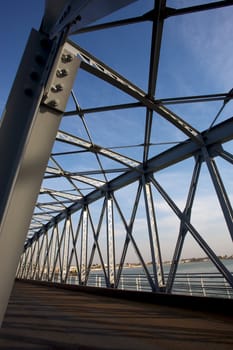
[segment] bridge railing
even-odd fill
[[[217,297],[222,298],[233,298],[233,290],[222,276],[221,274],[217,273],[177,273],[172,292],[174,294],[181,294],[195,296]],[[127,274],[122,274],[118,288],[124,290],[151,291],[151,288],[145,275],[138,273],[125,273]],[[104,275],[100,273],[91,273],[87,282],[87,286],[99,287],[106,287]],[[72,276],[72,275],[67,278],[67,283],[77,285],[79,284],[77,276]],[[54,282],[61,282],[58,275]],[[167,278],[167,275],[164,276]]]

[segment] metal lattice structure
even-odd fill
[[[63,14],[53,27],[47,19],[50,14],[49,1],[40,34],[50,30],[50,41],[44,45],[50,56],[53,47],[60,47],[55,60],[50,65],[51,74],[42,93],[38,91],[37,98],[30,86],[23,93],[36,101],[42,116],[45,112],[59,118],[53,132],[54,136],[43,136],[44,125],[40,134],[40,143],[46,143],[46,137],[55,140],[36,203],[17,273],[19,278],[66,282],[72,265],[76,267],[79,284],[86,285],[93,265],[99,264],[105,277],[106,286],[117,288],[127,259],[134,259],[141,264],[152,291],[172,292],[177,269],[187,237],[191,237],[233,288],[233,276],[208,242],[208,233],[200,230],[193,214],[200,201],[199,188],[203,188],[203,183],[210,183],[222,215],[223,231],[230,243],[233,236],[231,193],[228,183],[228,176],[224,182],[218,163],[224,161],[230,169],[233,162],[232,149],[233,121],[227,108],[232,98],[232,91],[177,95],[175,89],[172,97],[163,97],[159,70],[166,56],[166,38],[162,41],[167,24],[176,26],[180,18],[220,11],[232,11],[232,1],[221,1],[179,8],[168,5],[165,0],[146,3],[149,9],[145,12],[142,2],[123,1],[118,6],[130,5],[107,18],[101,19],[94,27],[88,24],[99,18],[89,18],[85,23],[85,13],[79,16],[76,8],[64,7],[64,1],[54,15]],[[124,51],[119,53],[119,58],[107,56],[112,66],[77,44],[84,39],[92,41],[101,33],[111,31],[111,44],[125,32],[127,41],[141,30],[143,34],[136,39],[145,43],[144,61],[137,63],[137,55],[133,55],[132,81],[113,67],[119,67],[118,61],[131,68],[131,59],[122,58]],[[163,269],[164,251],[170,239],[168,235],[163,244],[163,211],[162,202],[171,215],[172,259],[168,277],[165,282]],[[204,121],[199,118],[200,111],[208,110],[210,115]],[[205,218],[211,222],[213,218],[206,207]],[[175,176],[177,169],[184,174],[184,179]],[[140,81],[142,74],[144,90],[135,81]],[[100,18],[119,8],[114,8],[98,17]],[[62,32],[58,43],[55,33]],[[67,34],[73,34],[72,41],[67,40]],[[147,268],[150,260],[153,273]],[[36,60],[46,59],[39,55]],[[208,109],[209,104],[213,104],[213,109]],[[105,51],[112,50],[106,46]],[[179,192],[183,197],[181,203]],[[167,184],[163,178],[169,179]]]

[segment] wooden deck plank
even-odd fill
[[[102,349],[125,350],[151,350],[169,349],[204,350],[209,349],[214,350],[233,349],[233,317],[197,311],[192,311],[176,308],[118,299],[59,289],[16,282],[12,294],[2,328],[0,332],[0,349],[63,349],[98,350]]]

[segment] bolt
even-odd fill
[[[49,49],[50,49],[51,45],[51,41],[48,39],[47,38],[43,38],[42,40],[41,38],[40,44],[42,48],[46,50]]]
[[[80,22],[82,18],[79,14],[72,23],[74,26],[79,20]]]
[[[54,108],[58,106],[59,104],[59,100],[51,100],[48,104],[49,106]]]
[[[63,54],[61,58],[62,62],[64,63],[68,63],[72,61],[73,59],[73,55],[69,54]]]
[[[43,66],[45,64],[45,60],[43,56],[39,54],[37,54],[35,58],[35,62],[36,61],[38,65]]]
[[[64,77],[68,75],[68,70],[64,69],[58,69],[56,73],[56,76],[60,78]]]
[[[63,85],[61,84],[55,84],[57,85],[53,85],[51,88],[51,91],[55,93],[59,92],[63,90]]]
[[[30,88],[25,88],[24,91],[25,95],[29,97],[32,97],[33,95],[33,90]]]
[[[39,76],[38,72],[34,71],[30,73],[30,78],[34,81],[38,81],[39,80]]]

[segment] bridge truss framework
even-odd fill
[[[152,291],[171,293],[182,253],[187,237],[191,236],[233,289],[233,279],[232,275],[198,227],[192,217],[203,171],[207,173],[205,180],[211,183],[222,214],[222,220],[230,241],[233,237],[232,210],[230,195],[218,165],[219,158],[232,165],[233,156],[230,151],[233,134],[233,119],[229,116],[218,122],[219,117],[233,97],[232,91],[220,93],[166,98],[157,98],[158,76],[164,27],[169,19],[202,14],[207,11],[232,10],[232,1],[222,1],[176,9],[167,6],[165,0],[158,0],[148,12],[135,17],[106,21],[94,26],[72,27],[63,26],[58,38],[52,33],[50,39],[44,34],[45,28],[32,32],[12,93],[9,98],[7,111],[11,110],[11,117],[6,114],[0,131],[6,135],[1,142],[1,157],[7,165],[0,175],[5,181],[2,186],[4,195],[1,203],[2,237],[10,231],[12,236],[2,244],[1,258],[7,263],[0,271],[4,276],[12,264],[10,288],[19,259],[22,243],[29,228],[17,272],[18,278],[66,282],[72,265],[76,267],[79,285],[86,285],[93,265],[98,262],[105,277],[106,287],[117,288],[131,250],[142,267]],[[69,33],[76,35],[91,34],[117,27],[140,26],[146,23],[150,29],[147,40],[150,44],[147,87],[145,91],[96,57],[67,38]],[[110,104],[82,107],[79,101],[79,75],[91,77],[94,85],[97,79],[100,87],[107,88],[114,99],[116,90],[116,102]],[[165,247],[160,246],[164,233],[159,222],[163,219],[157,204],[162,200],[170,210],[171,220],[177,223],[171,229],[174,239],[173,254],[168,276],[165,281],[162,261]],[[212,118],[207,128],[199,129],[195,123],[175,112],[177,106],[200,104],[203,109],[209,103],[217,103],[220,108]],[[175,166],[184,167],[188,163],[189,177],[185,199],[180,206],[180,200],[173,197],[162,183],[163,172],[176,181],[172,173]],[[114,118],[116,125],[129,117],[123,137],[119,136],[120,144],[111,144],[112,126],[105,117]],[[174,141],[159,142],[161,121],[172,127]],[[131,118],[140,111],[140,126],[135,130],[143,136],[140,144],[134,144],[135,137]],[[13,137],[10,125],[19,112],[26,115],[25,122],[18,121]],[[106,122],[106,129],[95,117],[96,129],[90,121],[93,114]],[[14,258],[7,252],[14,236]],[[178,180],[173,186],[183,193],[182,184]],[[7,148],[11,150],[7,160],[3,150]],[[206,208],[206,214],[210,222],[213,218]],[[153,132],[158,124],[157,141]],[[148,254],[152,268],[152,274],[148,267]],[[85,105],[93,98],[87,94]],[[67,7],[60,22],[66,19]],[[122,1],[122,7],[131,1]],[[4,293],[6,300],[10,291]]]

